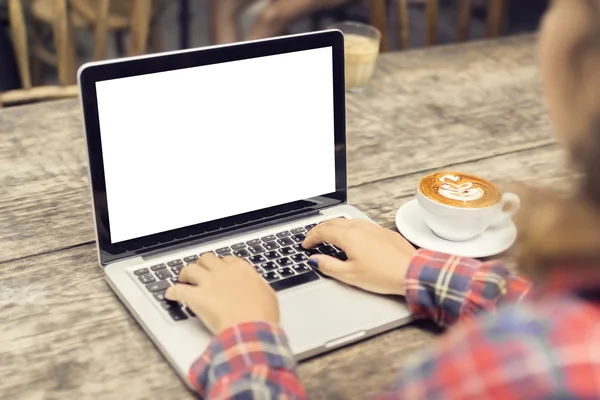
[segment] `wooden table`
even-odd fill
[[[193,398],[105,283],[96,258],[80,110],[77,101],[64,101],[0,110],[0,398],[20,399],[91,398],[164,399]],[[562,152],[555,146],[542,102],[536,65],[535,37],[527,36],[381,56],[375,79],[366,91],[348,96],[348,146],[350,201],[385,227],[393,228],[396,209],[414,196],[418,178],[433,170],[448,168],[481,174],[502,184],[514,180],[547,185],[565,183],[572,175],[564,166]],[[407,357],[431,344],[435,334],[419,325],[411,325],[300,364],[300,374],[312,398],[335,399],[364,398],[388,386]]]

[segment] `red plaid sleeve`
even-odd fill
[[[295,373],[296,363],[287,343],[287,337],[280,328],[264,322],[249,322],[229,328],[213,339],[210,345],[198,361],[194,363],[189,373],[189,380],[200,395],[206,398],[231,399],[247,399],[252,398],[263,399],[303,399],[307,396]]]
[[[431,319],[444,328],[460,320],[471,320],[482,312],[494,312],[502,303],[519,301],[527,294],[531,287],[530,282],[513,274],[501,263],[497,261],[484,262],[421,249],[412,260],[406,278],[407,301],[416,318]]]
[[[506,400],[517,399],[600,399],[600,386],[597,379],[600,368],[599,326],[600,308],[597,304],[585,303],[572,296],[562,296],[536,303],[528,301],[502,307],[494,314],[487,314],[468,324],[457,324],[431,346],[427,351],[417,354],[406,363],[396,383],[390,391],[376,399],[492,399]]]

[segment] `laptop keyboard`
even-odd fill
[[[280,291],[321,279],[320,275],[314,272],[306,263],[311,255],[318,254],[327,254],[344,261],[348,258],[343,251],[329,244],[324,243],[312,249],[304,249],[301,245],[305,238],[306,233],[318,224],[312,224],[305,226],[254,239],[209,251],[220,257],[232,255],[247,260],[275,291]],[[192,254],[181,259],[176,259],[146,268],[142,268],[132,271],[137,278],[175,321],[181,321],[195,316],[191,310],[177,302],[166,300],[164,294],[167,288],[178,282],[179,273],[185,265],[196,261],[203,254]]]

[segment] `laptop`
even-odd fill
[[[309,267],[307,261],[311,254],[322,253],[345,260],[345,251],[327,243],[308,251],[301,246],[307,232],[319,223],[335,218],[370,219],[347,203],[344,56],[343,34],[335,30],[263,40],[91,63],[81,66],[78,76],[89,159],[89,167],[99,258],[107,283],[185,382],[190,367],[208,345],[212,335],[188,307],[164,299],[164,290],[175,283],[182,268],[207,252],[245,258],[279,295],[282,325],[289,337],[290,347],[299,361],[408,323],[412,317],[401,299],[374,295],[329,279]]]

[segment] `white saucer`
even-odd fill
[[[517,229],[512,221],[508,220],[504,223],[489,229],[477,237],[468,241],[458,242],[449,241],[441,238],[434,234],[421,217],[422,211],[416,199],[414,199],[401,206],[396,215],[396,225],[400,233],[409,241],[415,245],[422,248],[465,257],[476,258],[480,258],[492,256],[501,253],[506,250],[515,242],[517,235]]]

